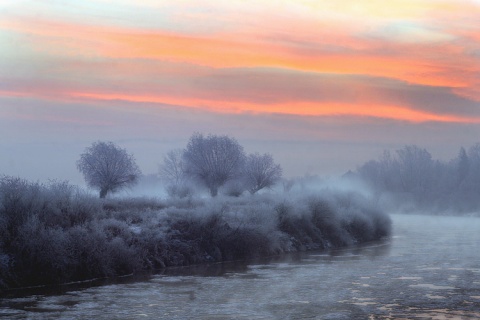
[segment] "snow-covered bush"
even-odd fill
[[[325,191],[313,196],[299,196],[289,195],[288,199],[270,194],[257,194],[253,196],[232,197],[220,196],[209,200],[190,198],[161,200],[149,198],[121,199],[98,199],[65,182],[54,182],[44,185],[10,177],[2,177],[0,183],[0,288],[15,287],[83,280],[102,277],[110,277],[144,271],[153,271],[167,267],[233,260],[247,260],[292,251],[315,249],[327,249],[380,239],[390,233],[390,217],[373,208],[366,199],[355,193]]]

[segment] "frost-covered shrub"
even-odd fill
[[[191,197],[195,194],[195,192],[194,188],[190,185],[186,184],[181,184],[183,185],[168,185],[166,188],[167,193],[169,197],[173,198],[177,198],[181,199]]]
[[[239,197],[246,191],[245,182],[240,179],[236,180],[232,180],[225,184],[226,185],[222,188],[224,194],[231,197]]]
[[[278,217],[278,226],[280,231],[288,235],[292,247],[296,250],[302,250],[320,248],[324,248],[328,245],[324,244],[324,239],[322,233],[318,227],[313,224],[311,220],[311,216],[307,214],[307,211],[299,212],[295,210],[292,206],[285,203],[281,203],[275,207]]]
[[[0,290],[8,288],[8,282],[12,283],[11,264],[11,260],[8,254],[3,253],[1,247],[0,248]]]
[[[124,221],[119,220],[111,218],[107,219],[103,219],[98,221],[96,225],[100,229],[99,233],[100,232],[106,235],[107,240],[111,240],[115,238],[120,238],[128,242],[131,242],[133,234],[131,229],[129,225]]]
[[[0,213],[0,248],[2,248],[5,243],[6,240],[7,242],[8,235],[8,231],[7,218],[5,213]]]
[[[1,177],[0,182],[0,288],[47,284],[123,275],[141,271],[156,270],[171,266],[178,266],[230,260],[244,260],[291,251],[314,249],[326,249],[380,239],[390,233],[391,224],[388,216],[372,207],[366,199],[354,193],[325,191],[315,196],[300,196],[288,195],[288,200],[265,194],[237,197],[218,196],[208,200],[191,197],[161,200],[149,198],[121,199],[110,198],[101,200],[65,182],[54,182],[44,185],[10,177]]]
[[[100,228],[85,225],[83,226],[75,226],[68,230],[69,246],[71,256],[75,264],[72,268],[74,276],[71,280],[75,281],[80,280],[111,276],[115,275],[112,269],[112,260],[110,255],[108,255],[106,235],[102,233]]]
[[[219,247],[223,260],[242,260],[255,258],[269,255],[281,252],[272,252],[271,240],[267,234],[264,234],[254,229],[248,228],[240,228],[233,231],[219,243]]]
[[[106,215],[102,208],[102,202],[97,197],[93,197],[89,194],[77,190],[73,195],[70,201],[70,210],[66,213],[70,221],[70,226],[79,225],[83,225],[90,221],[101,218],[106,217]]]
[[[164,208],[167,206],[162,202],[155,198],[141,197],[136,198],[111,198],[103,200],[103,208],[107,211],[119,212],[120,211],[140,211],[159,210]]]
[[[321,232],[323,236],[328,242],[328,246],[338,247],[352,244],[354,239],[346,231],[341,224],[341,215],[338,208],[332,205],[325,200],[318,198],[312,198],[308,200],[308,205],[312,218],[312,222]]]
[[[104,227],[101,223],[88,226],[77,226],[69,230],[69,237],[73,260],[75,261],[75,280],[80,280],[103,277],[109,277],[133,273],[141,268],[142,263],[136,247],[120,236],[106,235]]]
[[[70,268],[73,262],[70,255],[67,235],[62,228],[54,228],[46,226],[37,216],[32,216],[18,229],[18,236],[12,244],[15,272],[22,275],[20,282],[25,285],[35,285],[69,280],[70,275]]]
[[[56,226],[64,228],[68,228],[76,225],[80,225],[101,217],[103,213],[101,209],[101,202],[95,198],[81,190],[76,186],[72,185],[67,182],[58,182],[54,181],[47,185],[42,187],[38,197],[42,203],[42,206],[37,213],[41,220],[48,226]]]
[[[38,195],[41,188],[39,184],[35,183],[30,183],[23,179],[14,177],[4,176],[0,178],[0,213],[4,227],[5,233],[1,235],[4,241],[9,241],[15,237],[18,229],[28,218],[33,212],[38,211],[42,204],[38,200]]]
[[[368,199],[357,193],[353,192],[337,193],[329,193],[327,196],[328,201],[335,209],[338,214],[340,214],[340,222],[345,230],[354,236],[356,242],[362,242],[375,240],[389,235],[391,231],[391,221],[389,217],[371,204]]]
[[[144,226],[142,233],[138,237],[134,237],[134,244],[140,249],[138,254],[141,260],[142,268],[145,270],[158,270],[166,267],[167,251],[169,248],[165,233],[161,226],[156,225]]]

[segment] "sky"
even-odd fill
[[[194,132],[228,135],[236,138],[247,152],[271,153],[282,166],[287,177],[315,174],[324,176],[341,174],[379,156],[384,149],[394,150],[408,144],[415,144],[428,149],[434,158],[447,159],[455,157],[460,147],[480,143],[480,0],[338,0],[179,0],[173,1],[151,0],[0,0],[0,173],[34,180],[59,179],[81,184],[83,180],[75,165],[81,153],[94,141],[112,141],[133,153],[144,174],[155,174],[167,151],[184,147]]]

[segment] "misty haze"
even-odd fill
[[[160,0],[0,1],[0,319],[480,319],[480,47],[480,0],[304,1],[285,0],[173,1]]]
[[[229,318],[351,318],[420,316],[425,318],[446,315],[478,318],[480,262],[477,256],[479,219],[475,183],[480,181],[477,145],[459,151],[458,156],[447,162],[434,160],[426,149],[411,144],[393,152],[385,150],[378,160],[371,160],[336,178],[307,175],[297,178],[285,178],[281,167],[270,154],[246,153],[242,145],[232,136],[194,133],[184,148],[176,148],[166,154],[155,175],[142,175],[133,154],[113,142],[95,141],[81,153],[76,164],[90,189],[75,186],[66,181],[32,182],[22,178],[3,175],[0,180],[1,220],[0,285],[4,297],[0,311],[9,318],[36,317],[59,318],[67,317],[122,318],[154,317],[173,318],[209,318],[218,316]],[[104,305],[111,306],[105,315]]]

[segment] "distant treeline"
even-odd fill
[[[302,196],[258,194],[254,196],[199,199],[191,197],[180,199],[159,200],[142,198],[130,199],[99,199],[66,182],[52,182],[46,185],[27,181],[16,177],[2,176],[0,180],[0,291],[10,288],[59,283],[123,275],[160,269],[171,266],[183,266],[201,263],[254,258],[286,252],[311,249],[328,249],[376,240],[389,235],[391,224],[389,217],[371,206],[366,199],[355,193],[342,193],[326,191],[319,196]]]
[[[439,213],[463,213],[478,212],[480,208],[480,142],[467,149],[461,147],[457,156],[449,161],[434,160],[427,150],[414,145],[408,145],[394,152],[386,151],[376,160],[369,161],[357,168],[357,176],[368,183],[373,188],[375,200],[383,208],[388,207],[405,211],[421,209]]]

